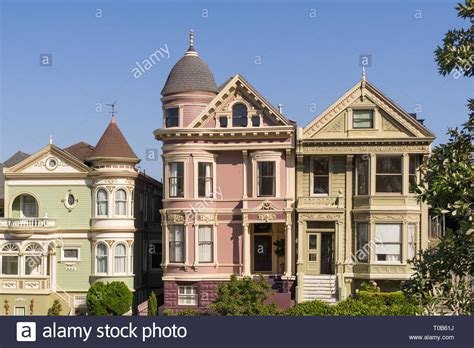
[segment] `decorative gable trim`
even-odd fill
[[[227,83],[217,95],[202,112],[189,126],[189,128],[198,128],[202,126],[211,115],[213,113],[219,110],[219,109],[225,101],[233,92],[239,88],[243,88],[254,101],[262,105],[262,110],[268,112],[268,114],[276,120],[276,123],[285,126],[293,126],[293,123],[285,117],[276,109],[249,83],[244,79],[241,75],[237,74],[227,82]]]
[[[315,119],[303,129],[303,138],[311,138],[317,133],[326,125],[350,105],[360,97],[369,99],[401,126],[409,131],[416,137],[434,139],[434,134],[430,131],[397,105],[388,97],[367,81],[362,80],[357,83],[335,102],[324,111]]]

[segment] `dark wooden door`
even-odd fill
[[[268,235],[254,235],[254,272],[272,272],[272,237]]]
[[[333,248],[334,240],[334,233],[322,233],[321,236],[321,274],[334,274],[334,246]]]

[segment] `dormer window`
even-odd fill
[[[247,107],[243,104],[235,104],[232,110],[232,123],[233,127],[247,127],[248,122],[247,115],[248,114]]]
[[[219,119],[219,127],[222,128],[227,128],[228,126],[228,121],[227,116],[220,116]]]
[[[260,116],[256,115],[254,117],[253,115],[251,119],[252,121],[252,126],[255,127],[259,127],[260,125]]]
[[[169,108],[165,110],[165,120],[166,128],[177,127],[179,127],[179,108],[177,107],[173,108]]]
[[[353,110],[353,129],[370,129],[374,128],[374,115],[373,110]]]

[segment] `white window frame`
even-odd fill
[[[178,292],[178,305],[183,306],[198,306],[199,302],[199,290],[197,286],[180,285],[177,290]],[[187,290],[191,290],[192,294],[186,294]],[[183,290],[184,294],[180,294],[181,290]]]
[[[129,267],[128,266],[128,246],[126,242],[124,241],[119,241],[114,244],[112,249],[113,251],[113,256],[112,260],[113,264],[113,268],[112,273],[115,275],[123,275],[128,274]],[[124,267],[123,272],[118,272],[116,269],[116,259],[117,257],[116,252],[116,248],[120,245],[122,245],[125,249],[125,255],[120,256],[124,261]]]
[[[95,215],[96,217],[105,218],[103,217],[108,217],[110,214],[110,193],[106,187],[100,186],[95,190],[94,201],[95,209],[94,207]],[[98,194],[100,190],[104,190],[106,192],[107,198],[107,214],[103,215],[99,215],[98,210],[99,212],[98,205],[99,203],[98,198]]]
[[[376,195],[381,195],[396,196],[403,195],[405,182],[405,175],[403,155],[399,154],[389,154],[379,153],[381,154],[376,154],[375,158],[374,171],[375,169],[374,178],[374,191]],[[379,175],[384,176],[401,176],[401,190],[395,192],[377,191],[377,178]],[[401,172],[400,174],[396,173],[382,173],[378,174],[377,167],[378,161],[382,158],[396,158],[400,159]]]
[[[188,166],[190,158],[190,154],[175,154],[167,155],[163,155],[164,159],[164,168],[165,186],[164,184],[165,192],[164,197],[168,200],[181,200],[189,198],[188,185],[188,174],[189,176]],[[172,162],[183,162],[183,197],[170,197],[169,176],[170,176],[169,165]]]
[[[112,251],[111,252],[110,247],[107,242],[103,241],[98,241],[94,247],[94,274],[97,275],[107,275],[111,274],[110,256]],[[97,255],[98,248],[100,244],[101,244],[105,245],[107,253],[105,256],[105,260],[106,266],[107,267],[106,272],[98,272],[98,259],[97,261],[98,253]]]
[[[61,261],[69,262],[72,261],[81,261],[81,257],[80,250],[81,252],[81,247],[79,246],[73,245],[75,246],[68,246],[70,245],[64,246],[64,244],[61,248]],[[74,249],[78,251],[78,254],[77,258],[69,258],[64,256],[64,250],[66,249]]]
[[[23,193],[19,195],[20,199],[20,217],[23,218],[32,218],[39,217],[39,202],[37,198],[31,194],[29,193]],[[36,216],[34,217],[26,217],[24,214],[24,208],[25,202],[24,204],[24,199],[26,196],[30,196],[31,197],[35,200],[35,204]],[[33,203],[29,203],[27,204],[31,204]]]
[[[347,118],[347,128],[349,131],[360,132],[360,131],[365,132],[369,131],[367,132],[377,131],[379,127],[380,121],[379,123],[380,113],[377,106],[375,105],[369,104],[363,105],[365,104],[359,104],[361,105],[356,105],[349,108],[347,110],[348,117]],[[371,128],[353,128],[353,111],[356,110],[369,110],[373,112],[373,127]]]
[[[124,187],[116,187],[114,191],[113,192],[113,198],[114,216],[117,217],[127,217],[129,216],[128,212],[129,198],[129,194],[128,190]],[[125,214],[118,214],[117,207],[117,203],[119,203],[120,202],[125,203]],[[125,201],[118,201],[117,198],[117,194],[121,189],[125,194]]]
[[[183,106],[179,104],[170,105],[172,104],[164,106],[163,109],[163,128],[166,129],[175,129],[183,127]],[[166,120],[166,114],[168,109],[174,109],[177,108],[178,110],[178,126],[172,127],[167,127]]]
[[[168,247],[167,248],[169,254],[168,255],[169,264],[174,264],[179,265],[186,264],[187,258],[187,244],[186,231],[187,233],[186,225],[180,224],[170,224],[172,225],[168,225],[167,232],[168,233],[167,238]],[[182,257],[182,261],[171,260],[170,255],[171,257],[171,251],[170,253],[171,248],[170,243],[172,242],[171,237],[171,228],[177,226],[181,226],[182,228],[183,234],[183,238],[182,242],[183,244],[182,253],[183,253]]]
[[[216,265],[217,263],[217,247],[216,243],[217,239],[217,229],[215,225],[202,223],[204,224],[196,224],[195,227],[195,265]],[[212,243],[212,260],[210,261],[201,261],[199,256],[199,228],[204,226],[212,228],[211,229]]]

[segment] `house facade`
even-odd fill
[[[295,125],[274,108],[255,88],[240,75],[233,76],[218,88],[209,67],[202,61],[194,48],[192,34],[188,50],[172,69],[162,91],[163,115],[163,127],[154,131],[156,139],[163,142],[164,193],[162,215],[163,237],[163,257],[164,309],[179,310],[190,306],[200,308],[208,306],[216,297],[218,283],[229,281],[232,274],[240,276],[253,276],[259,273],[263,274],[275,290],[274,300],[281,306],[290,306],[295,278],[295,231],[293,222],[295,189]]]
[[[362,281],[373,280],[385,290],[399,289],[401,281],[408,279],[413,272],[407,262],[418,250],[428,247],[428,205],[418,203],[411,186],[419,181],[418,167],[428,157],[434,136],[414,114],[408,114],[368,81],[363,73],[362,79],[312,122],[298,132],[297,149],[297,199],[296,210],[298,249],[296,298],[298,302],[317,299],[332,302],[343,299],[354,293]]]
[[[161,239],[161,231],[152,229],[159,226],[159,217],[157,213],[161,203],[161,183],[137,171],[135,166],[139,161],[113,119],[95,147],[82,142],[62,150],[51,142],[46,147],[11,166],[4,168],[4,217],[0,218],[0,299],[3,315],[46,315],[54,300],[60,300],[63,309],[62,314],[84,314],[86,294],[90,286],[97,282],[124,281],[134,293],[135,305],[147,298],[153,275],[146,274],[148,264],[152,257],[156,267],[156,258],[161,259],[161,250],[151,257],[148,252],[148,241]],[[154,283],[159,288],[159,282]]]

